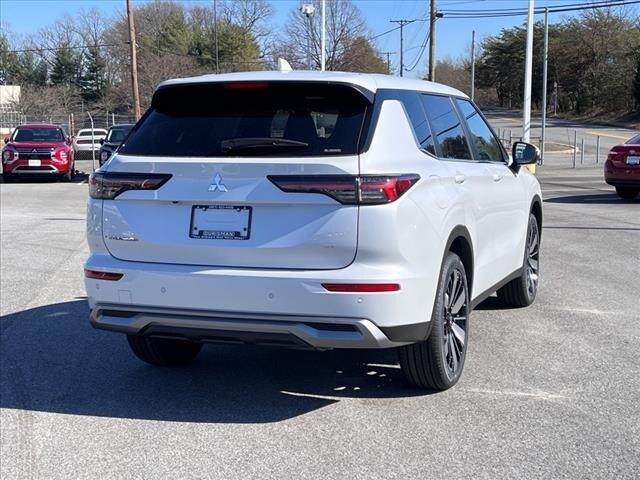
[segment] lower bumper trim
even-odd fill
[[[114,331],[134,335],[186,339],[198,342],[246,343],[294,348],[319,349],[346,348],[390,348],[406,344],[412,341],[392,340],[379,328],[368,319],[262,314],[231,312],[221,312],[151,307],[141,307],[129,305],[97,304],[91,313],[91,324],[96,328]]]

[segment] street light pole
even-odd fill
[[[471,94],[470,96],[472,101],[474,100],[475,80],[475,30],[472,31],[471,55]]]
[[[314,5],[310,4],[303,4],[300,8],[300,12],[306,17],[307,21],[307,69],[311,71],[311,48],[310,43],[312,34],[312,30],[311,17],[315,11]]]
[[[325,67],[326,55],[325,51],[326,43],[326,16],[325,12],[326,8],[326,1],[322,0],[321,19],[322,26],[321,27],[321,71],[325,71]]]
[[[548,31],[549,27],[548,20],[548,7],[543,10],[545,14],[544,21],[544,43],[543,66],[543,75],[542,98],[542,110],[541,133],[541,156],[540,165],[544,164],[545,144],[546,119],[547,109],[547,87],[548,65]]]
[[[525,77],[523,97],[523,130],[522,141],[529,142],[530,138],[531,120],[531,90],[532,82],[533,38],[534,3],[534,0],[529,0],[528,5],[527,40],[526,41],[525,72]]]

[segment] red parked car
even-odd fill
[[[5,138],[5,145],[2,152],[3,182],[9,183],[16,177],[26,175],[42,175],[59,177],[66,181],[70,181],[75,175],[74,155],[71,138],[67,136],[60,125],[48,124],[26,124],[17,127],[9,138]]]
[[[637,135],[623,144],[615,146],[611,150],[605,163],[604,171],[606,183],[615,187],[618,195],[623,199],[632,200],[637,197],[640,192],[640,135]]]

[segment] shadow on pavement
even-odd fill
[[[623,204],[638,203],[639,200],[632,201],[621,199],[617,194],[607,193],[603,193],[601,194],[573,195],[550,198],[544,200],[545,203],[576,204]]]
[[[85,299],[34,308],[1,317],[1,350],[0,407],[80,415],[187,422],[248,423],[274,422],[298,416],[332,404],[343,398],[388,398],[424,395],[424,391],[409,387],[404,381],[393,350],[339,350],[324,352],[281,350],[247,346],[208,345],[190,367],[163,369],[146,365],[133,356],[123,335],[95,330],[88,323],[89,310]]]

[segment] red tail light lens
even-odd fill
[[[379,283],[363,284],[341,283],[323,283],[322,285],[327,291],[334,292],[359,293],[368,293],[387,292],[400,291],[400,285],[395,283]]]
[[[91,175],[89,182],[89,191],[91,198],[100,199],[113,199],[122,193],[128,190],[156,190],[166,183],[173,175],[169,174],[103,172],[97,172]]]
[[[233,91],[244,90],[264,90],[268,88],[268,84],[265,82],[256,82],[245,81],[241,82],[229,82],[223,84],[223,89]]]
[[[369,175],[354,176],[350,175],[294,175],[268,176],[268,179],[284,192],[293,193],[314,193],[323,194],[332,198],[343,204],[350,205],[371,205],[391,203],[399,198],[421,178],[416,174],[407,174],[405,175],[387,175],[383,176]]]
[[[92,270],[88,269],[84,269],[84,273],[86,278],[102,280],[113,281],[118,281],[125,275],[121,273],[108,272]]]

